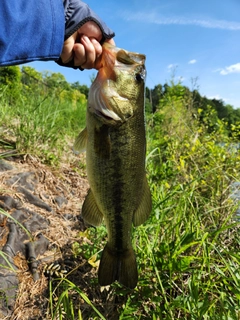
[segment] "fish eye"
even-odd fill
[[[136,73],[135,78],[137,82],[142,82],[144,79],[145,78],[143,73]]]

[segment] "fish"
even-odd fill
[[[145,165],[146,149],[145,114],[144,110],[145,98],[145,80],[146,76],[145,61],[145,55],[128,51],[104,42],[100,67],[96,78],[90,87],[87,108],[86,127],[75,140],[74,151],[86,151],[86,163],[87,175],[90,187],[82,207],[81,215],[85,222],[93,226],[99,226],[103,220],[106,226],[108,237],[106,245],[102,253],[98,273],[98,281],[101,286],[107,286],[116,281],[131,289],[136,287],[138,280],[138,274],[136,258],[132,244],[132,227],[142,225],[150,215],[152,207],[151,192],[147,181]]]

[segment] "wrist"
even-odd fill
[[[88,21],[92,21],[96,23],[100,29],[102,34],[101,44],[102,43],[107,39],[110,39],[114,37],[114,32],[109,28],[107,26],[97,15],[95,12],[90,9],[88,5],[83,2],[79,0],[64,0],[63,2],[64,6],[65,18],[65,40],[69,38],[72,35]]]

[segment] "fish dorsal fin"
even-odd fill
[[[86,151],[87,139],[87,129],[86,126],[84,130],[80,132],[75,141],[73,148],[74,153],[78,154],[83,152]]]
[[[97,226],[101,224],[103,219],[103,215],[99,209],[97,205],[93,194],[90,188],[89,191],[87,195],[83,204],[82,211],[82,216],[85,222],[93,226]]]
[[[133,222],[134,226],[138,226],[142,224],[146,221],[150,214],[152,209],[152,204],[151,195],[148,183],[146,177],[144,178],[143,187],[143,191],[141,197],[141,201],[138,208],[134,213],[133,218]]]

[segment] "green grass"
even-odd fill
[[[79,133],[77,132],[85,127],[85,119],[86,101],[85,97],[79,93],[79,100],[73,101],[67,97],[61,97],[62,92],[57,89],[52,92],[44,94],[37,91],[34,94],[27,92],[20,94],[18,100],[13,103],[9,103],[9,98],[7,92],[3,91],[0,97],[0,108],[1,112],[0,127],[0,139],[6,142],[12,141],[16,147],[19,153],[27,153],[34,154],[47,163],[57,165],[64,151],[69,150],[69,138],[74,143],[74,137]]]
[[[231,197],[231,184],[236,181],[240,181],[240,153],[231,151],[231,145],[237,141],[224,135],[224,122],[219,121],[214,132],[208,133],[209,120],[201,124],[182,113],[174,114],[174,120],[169,126],[168,108],[171,104],[171,112],[176,108],[184,108],[183,102],[172,97],[154,116],[149,116],[147,124],[148,136],[147,173],[152,193],[153,209],[150,217],[144,225],[133,229],[133,244],[136,252],[139,271],[139,281],[135,290],[129,290],[116,283],[111,286],[111,293],[118,302],[116,306],[119,320],[150,319],[154,320],[167,319],[212,319],[221,320],[240,319],[240,241],[239,224],[235,214],[238,205]],[[45,163],[56,164],[65,149],[67,137],[73,138],[84,125],[85,119],[85,104],[70,105],[66,100],[61,101],[56,94],[43,98],[43,95],[22,97],[12,109],[2,91],[0,110],[2,117],[0,121],[1,132],[0,139],[7,141],[13,137],[19,152],[36,153]],[[83,318],[80,306],[76,314],[74,307],[75,302],[72,298],[72,291],[89,305],[90,309],[88,319],[108,319],[100,302],[94,302],[86,292],[86,288],[81,288],[66,278],[54,283],[50,281],[50,312],[52,319],[63,311],[62,318],[74,320]],[[84,243],[81,247],[76,243],[72,250],[75,257],[83,256],[86,260],[98,253],[103,248],[106,234],[104,227],[89,229],[87,237],[92,241]],[[88,294],[96,285],[96,281],[89,284]],[[56,304],[51,299],[53,293],[59,296]],[[225,147],[220,146],[218,142],[226,142]]]
[[[237,223],[232,222],[231,217],[233,209],[229,208],[229,214],[223,219],[214,215],[213,224],[204,223],[204,218],[193,205],[193,195],[192,190],[178,190],[174,192],[162,188],[154,198],[154,212],[151,218],[145,226],[141,226],[135,233],[136,245],[139,263],[140,273],[139,285],[132,300],[130,305],[135,304],[135,311],[130,310],[129,316],[132,312],[136,318],[161,319],[238,319],[239,311],[240,284],[239,269],[239,257],[236,251],[240,243]],[[211,214],[211,212],[206,212],[202,214]],[[123,311],[127,316],[127,309]],[[165,202],[163,198],[169,198]]]
[[[72,282],[65,278],[61,279],[50,280],[49,285],[49,306],[50,314],[52,319],[56,319],[57,315],[61,319],[65,319],[65,318],[73,320],[82,320],[83,318],[82,313],[80,307],[76,312],[76,308],[73,301],[71,297],[74,295],[78,295],[80,299],[82,299],[94,312],[98,319],[107,320],[99,311],[89,299],[85,293],[77,286]]]
[[[189,135],[186,141],[177,144],[175,139],[169,141],[165,150],[170,163],[163,162],[157,148],[151,152],[151,140],[149,140],[149,154],[147,166],[149,182],[151,186],[153,202],[153,208],[151,216],[145,224],[137,228],[133,228],[133,242],[137,257],[139,272],[139,279],[138,286],[132,291],[121,287],[117,284],[112,285],[114,295],[123,301],[117,307],[120,319],[240,319],[240,241],[239,224],[235,213],[238,206],[231,197],[231,182],[239,181],[239,171],[240,159],[239,154],[230,152],[228,147],[223,148],[214,141],[214,137],[204,135],[196,141]],[[85,243],[81,248],[75,247],[74,251],[76,255],[81,255],[87,259],[92,255],[97,254],[104,245],[105,237],[105,229],[101,228],[91,230],[85,235],[91,240],[92,244]]]

